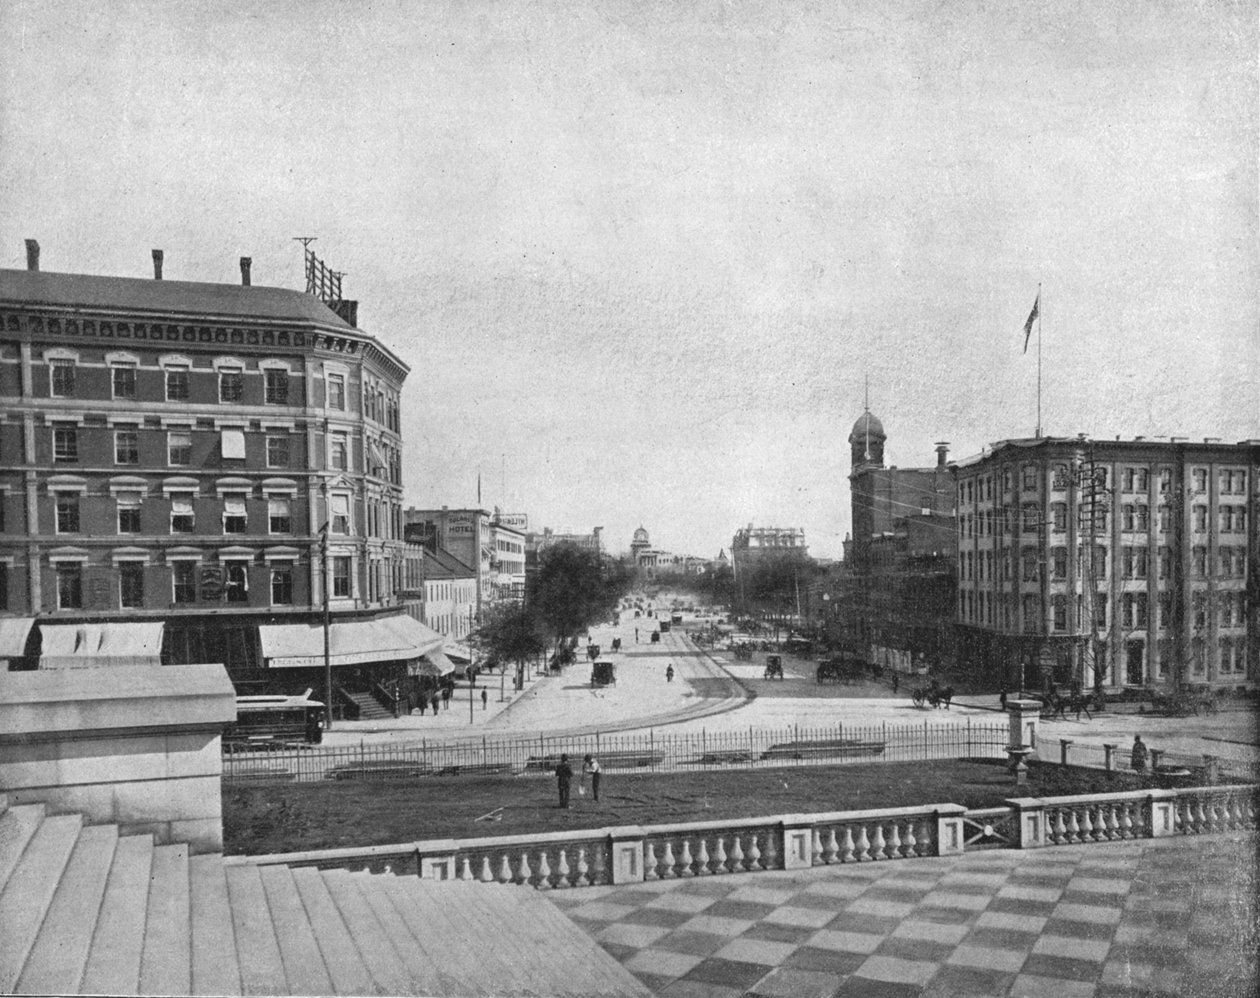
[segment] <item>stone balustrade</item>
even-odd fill
[[[1255,786],[1217,786],[1173,790],[1145,790],[1076,796],[1011,799],[1002,807],[972,811],[955,804],[611,828],[453,840],[434,840],[370,847],[231,858],[229,862],[347,869],[559,890],[591,886],[805,868],[820,865],[889,861],[964,853],[968,848],[1008,847],[1026,849],[1256,828]]]

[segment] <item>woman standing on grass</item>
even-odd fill
[[[601,770],[598,762],[594,760],[592,755],[588,753],[584,757],[581,780],[584,785],[588,775],[590,776],[593,800],[597,802],[599,799],[599,790],[601,775]]]

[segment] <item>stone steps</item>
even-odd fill
[[[47,815],[43,805],[9,805],[0,794],[0,969],[0,993],[36,994],[393,995],[647,995],[646,989],[541,893],[522,888],[281,866],[254,866],[245,859],[191,854],[185,844],[155,845],[150,835],[119,835],[116,825],[85,826],[78,815]]]

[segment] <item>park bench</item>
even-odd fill
[[[660,749],[646,749],[642,750],[617,750],[594,753],[603,770],[627,768],[643,768],[656,766],[664,763],[665,753]],[[559,754],[548,754],[541,756],[530,756],[526,765],[526,770],[554,771],[559,761]],[[576,767],[580,764],[580,753],[570,753],[570,763]]]

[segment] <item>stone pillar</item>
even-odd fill
[[[1031,798],[1018,798],[1005,801],[1016,811],[1017,825],[1017,834],[1016,847],[1020,849],[1040,848],[1048,844],[1045,817],[1045,803],[1039,799]]]
[[[1010,737],[1010,747],[1021,747],[1031,749],[1031,756],[1037,759],[1037,751],[1041,705],[1039,701],[1022,699],[1008,699],[1007,703]]]
[[[439,841],[426,841],[423,845],[418,865],[419,876],[423,879],[456,880],[458,845],[455,840],[441,840]]]
[[[1162,760],[1165,750],[1161,749],[1151,749],[1149,752],[1152,772],[1156,772],[1162,764]]]
[[[813,861],[813,821],[806,815],[783,816],[782,824],[784,869],[799,869],[812,867]]]
[[[221,732],[236,716],[234,691],[222,664],[172,666],[128,666],[0,672],[0,785],[14,804],[43,802],[51,812],[80,812],[90,824],[117,824],[121,833],[153,833],[160,843],[187,843],[193,853],[222,851],[221,770]]]
[[[609,830],[610,850],[610,876],[612,884],[619,884],[643,882],[645,878],[645,871],[643,854],[644,832],[639,826],[622,826]]]
[[[962,854],[965,849],[963,818],[967,809],[961,805],[948,804],[938,807],[934,813],[936,824],[937,856]]]
[[[1117,746],[1113,744],[1104,743],[1104,750],[1105,756],[1104,767],[1106,771],[1111,772],[1115,771],[1115,754]]]
[[[1072,740],[1060,738],[1060,763],[1063,767],[1068,765],[1069,748],[1073,744]]]
[[[1175,790],[1149,791],[1148,798],[1150,813],[1150,837],[1154,838],[1171,836],[1175,834],[1175,824],[1174,809],[1178,795]]]

